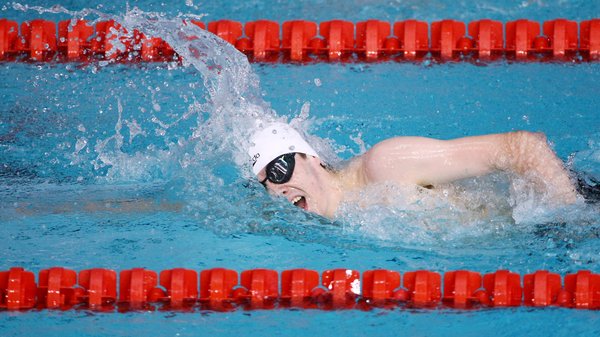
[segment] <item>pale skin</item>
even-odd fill
[[[267,180],[266,186],[271,193],[283,196],[296,205],[306,210],[332,219],[340,205],[350,194],[373,184],[382,183],[410,184],[429,187],[453,182],[465,178],[482,176],[499,171],[509,172],[531,180],[539,192],[548,194],[553,204],[562,205],[574,203],[577,199],[577,193],[562,162],[549,147],[544,134],[522,131],[507,133],[468,137],[449,140],[439,140],[421,137],[396,137],[382,141],[363,154],[352,159],[347,166],[338,171],[324,170],[318,157],[295,154],[296,164],[291,180],[283,184],[274,184]],[[260,181],[265,179],[265,169],[257,174]]]

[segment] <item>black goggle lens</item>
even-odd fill
[[[281,156],[275,159],[269,163],[266,167],[266,178],[260,182],[264,185],[267,180],[275,184],[283,184],[287,182],[291,179],[294,170],[295,164],[295,153],[289,153]]]

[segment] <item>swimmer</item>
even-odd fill
[[[283,196],[297,207],[332,219],[339,206],[352,194],[377,183],[407,184],[429,188],[471,177],[477,177],[500,171],[508,172],[529,179],[540,193],[548,195],[552,204],[557,206],[571,204],[577,200],[578,194],[562,162],[549,147],[545,136],[541,133],[522,131],[442,140],[420,137],[395,137],[380,142],[363,154],[349,160],[343,168],[334,170],[321,160],[317,153],[296,130],[284,123],[272,123],[258,131],[252,136],[248,153],[251,157],[252,171],[270,193]]]

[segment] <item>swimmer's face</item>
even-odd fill
[[[326,171],[321,167],[319,158],[302,154],[294,154],[295,164],[289,181],[279,184],[274,183],[267,179],[266,168],[260,171],[257,177],[259,181],[263,182],[269,193],[285,197],[290,202],[296,206],[303,209],[323,216],[332,217],[335,210],[335,206],[330,198],[331,194]]]

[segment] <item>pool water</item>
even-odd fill
[[[333,221],[300,211],[285,201],[270,196],[250,176],[243,146],[254,119],[292,119],[329,162],[337,163],[365,151],[379,141],[397,135],[418,135],[443,139],[516,130],[544,131],[556,152],[574,172],[600,179],[600,63],[472,63],[282,64],[250,64],[228,47],[203,35],[208,62],[221,67],[219,73],[190,57],[190,65],[154,64],[0,63],[0,237],[0,271],[18,265],[35,272],[55,265],[77,270],[100,267],[118,270],[142,266],[156,271],[178,267],[199,270],[222,266],[240,271],[254,268],[285,269],[306,268],[322,271],[335,268],[449,271],[467,269],[484,273],[505,269],[524,274],[545,268],[564,275],[582,269],[600,272],[600,211],[597,204],[580,204],[560,209],[548,209],[538,198],[510,185],[504,175],[467,180],[446,189],[464,202],[453,206],[434,196],[426,196],[423,203],[406,205],[400,200],[391,207],[346,205]],[[349,335],[449,335],[492,333],[502,335],[599,335],[600,323],[598,312],[555,308],[467,310],[407,310],[337,311],[295,310],[215,312],[162,312],[100,313],[85,311],[0,312],[2,335],[130,335],[269,334],[295,335],[343,333]],[[177,15],[208,14],[203,21],[227,18],[243,21],[265,18],[282,21],[299,18],[324,21],[334,17],[357,21],[374,18],[392,21],[413,17],[430,22],[449,17],[465,21],[486,18],[507,21],[522,18],[542,21],[562,17],[580,21],[600,16],[599,4],[587,1],[543,1],[456,3],[442,0],[423,2],[320,2],[208,2],[186,1],[176,5],[147,1],[135,4],[141,12],[163,12],[165,26],[149,23],[140,12],[112,2],[60,3],[71,12],[91,7],[107,14],[128,18],[130,23],[177,40],[166,28]],[[47,2],[4,5],[0,15],[20,22],[39,17],[57,21],[73,16]],[[180,41],[172,41],[180,48],[190,47]],[[367,190],[366,199],[379,192]]]

